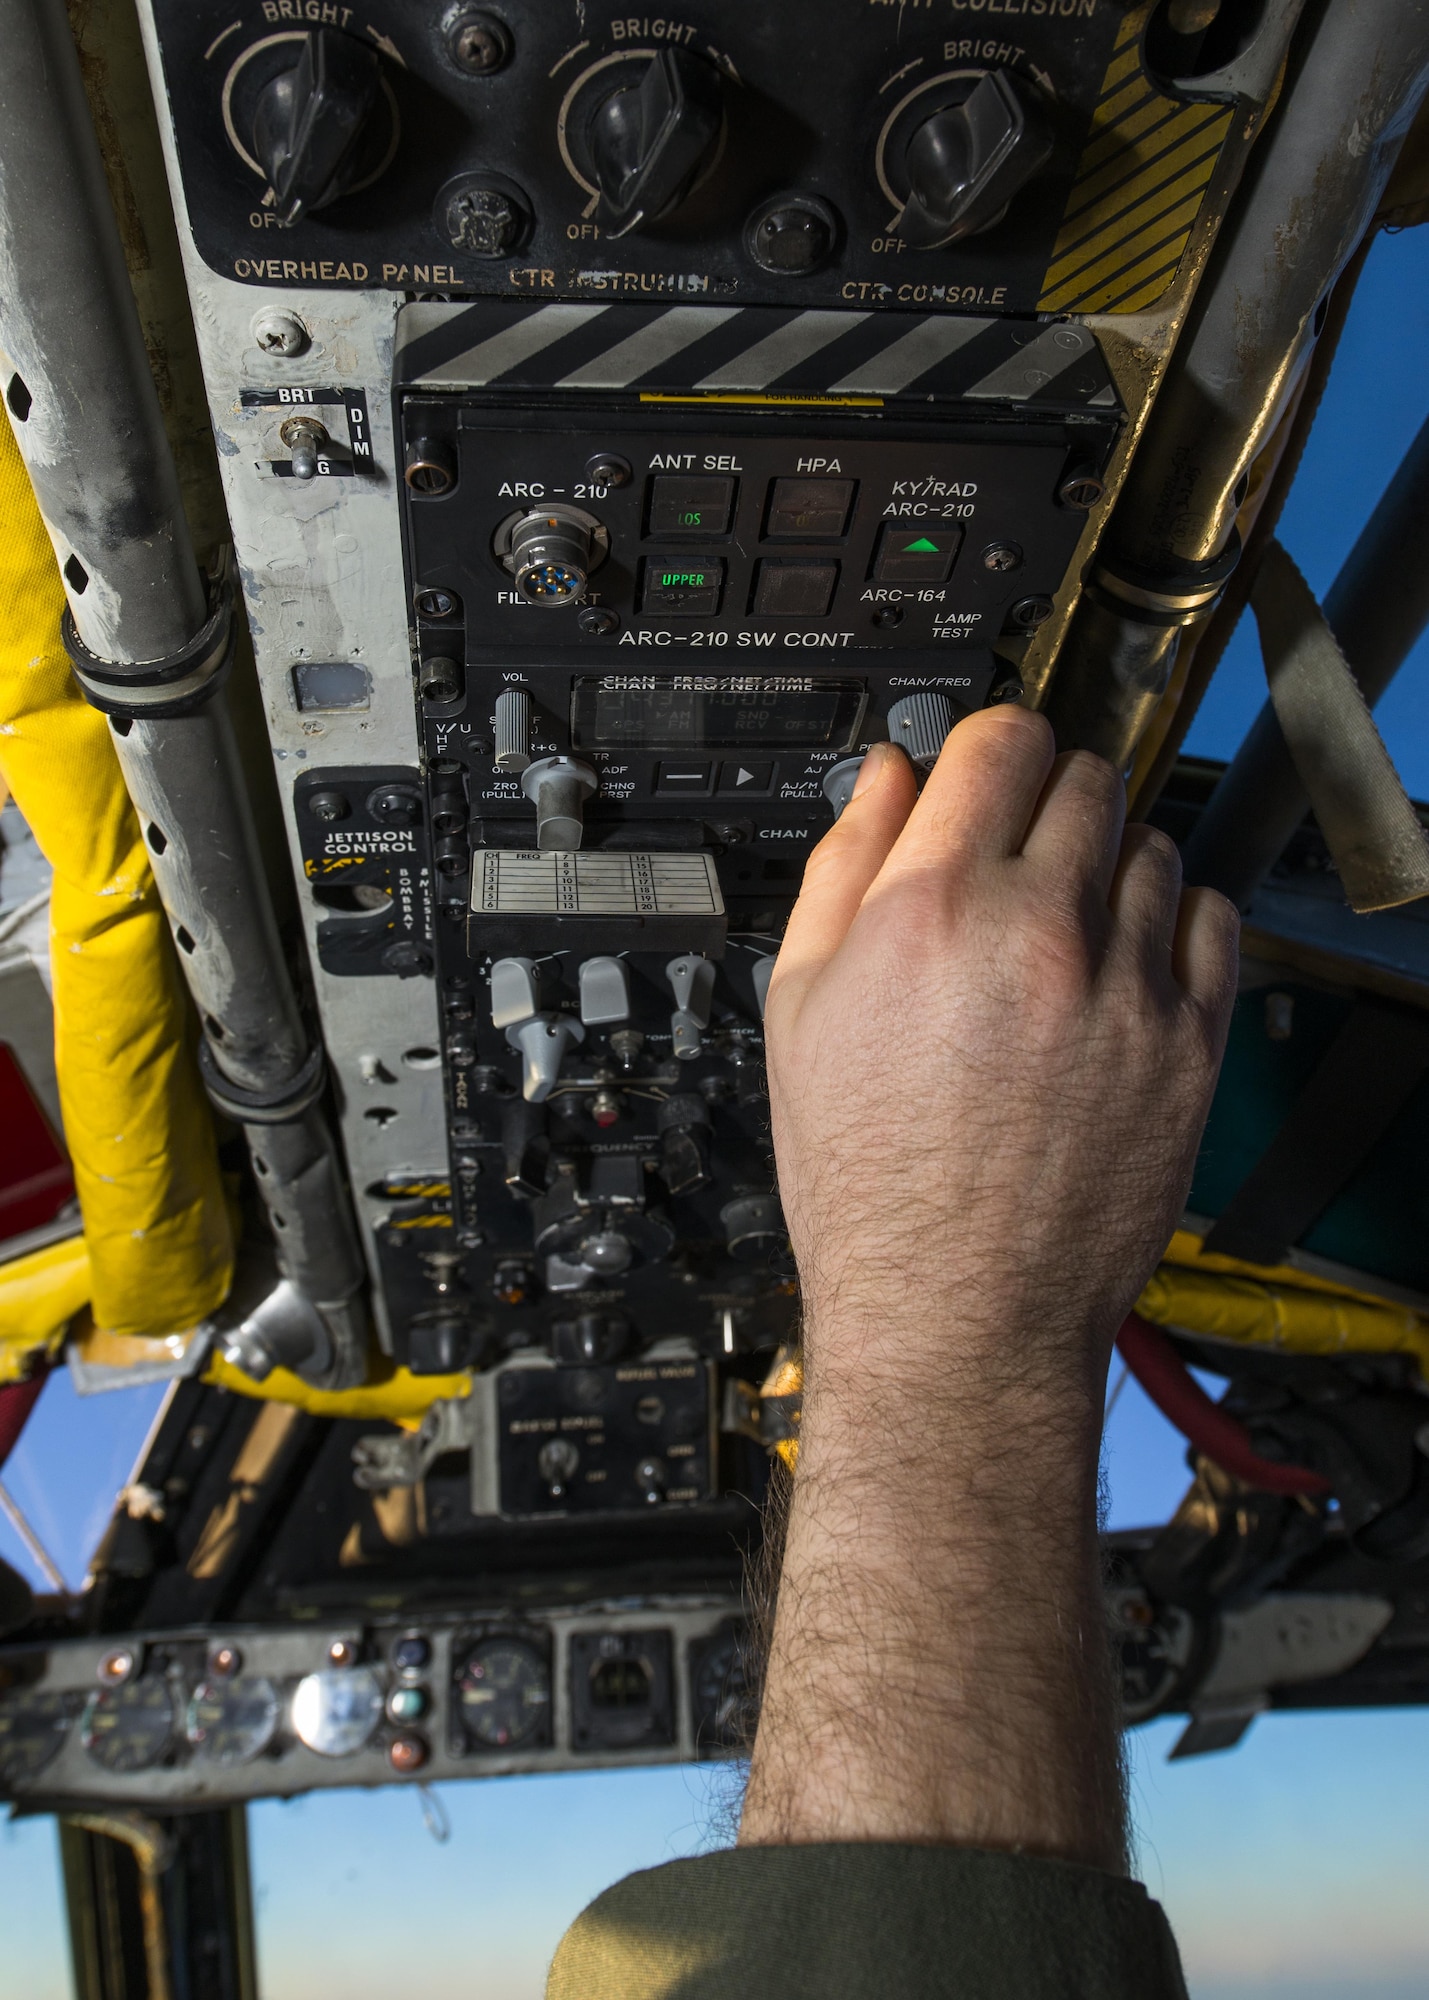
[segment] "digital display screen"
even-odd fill
[[[673,676],[607,675],[577,678],[572,689],[572,744],[576,749],[632,750],[706,747],[711,749],[850,748],[862,722],[866,701],[863,683],[794,677],[693,675]]]

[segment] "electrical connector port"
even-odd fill
[[[589,577],[605,560],[609,552],[609,535],[602,523],[583,510],[558,505],[511,515],[499,526],[493,541],[494,555],[513,574],[519,594],[531,604],[553,607],[583,602]]]

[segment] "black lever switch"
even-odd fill
[[[601,192],[598,219],[610,237],[620,237],[656,220],[679,204],[711,157],[719,141],[723,116],[720,79],[712,65],[684,50],[665,47],[650,62],[639,84],[613,92],[593,113],[589,129],[589,146]]]
[[[910,194],[895,227],[900,239],[913,248],[932,249],[952,243],[994,224],[1017,191],[1040,170],[1052,151],[1053,137],[1043,108],[1030,87],[1001,68],[986,73],[962,103],[936,112],[919,126],[908,142],[904,163]]]
[[[254,150],[273,190],[277,219],[286,226],[334,201],[360,178],[372,157],[369,139],[381,97],[380,60],[375,51],[347,34],[321,28],[302,35],[296,64],[273,78],[262,90],[254,116]]]

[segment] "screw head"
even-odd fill
[[[512,38],[504,22],[492,14],[479,13],[460,16],[448,31],[448,49],[452,60],[466,75],[491,75],[509,62],[512,52]]]
[[[991,544],[984,550],[981,558],[983,567],[990,572],[999,573],[1011,572],[1019,568],[1023,560],[1023,551],[1019,545],[1009,541]]]
[[[310,336],[304,323],[290,312],[269,307],[258,311],[251,323],[251,333],[256,346],[268,356],[293,357],[304,353],[310,344]]]
[[[429,588],[418,591],[414,600],[417,613],[420,617],[435,619],[452,617],[458,609],[458,601],[454,593],[440,588]]]
[[[584,469],[587,480],[594,484],[609,487],[624,487],[632,477],[632,468],[628,460],[615,453],[598,452],[587,461]]]
[[[587,606],[579,613],[577,621],[579,629],[588,636],[605,636],[614,632],[619,626],[619,617],[612,609],[602,606]]]
[[[433,955],[425,946],[414,940],[398,940],[386,946],[382,954],[383,969],[403,978],[420,975],[430,975],[434,969]]]
[[[1021,701],[1026,689],[1021,681],[1014,678],[1002,682],[990,691],[988,697],[989,704],[993,705]]]
[[[1034,631],[1051,616],[1053,608],[1052,600],[1044,595],[1023,598],[1013,605],[1008,615],[1009,623],[1016,629],[1024,631]]]
[[[763,269],[784,276],[799,276],[813,272],[828,260],[837,243],[839,231],[838,217],[829,204],[812,195],[794,195],[775,198],[757,209],[746,224],[745,241],[750,256]]]
[[[1079,511],[1087,511],[1096,505],[1104,495],[1105,487],[1104,481],[1096,472],[1086,468],[1079,468],[1066,476],[1057,489],[1057,498],[1064,507]]]
[[[501,257],[518,247],[530,220],[529,210],[513,194],[499,187],[466,180],[451,188],[443,202],[441,221],[447,237],[454,248],[479,257]]]
[[[216,1678],[227,1679],[236,1676],[241,1669],[243,1662],[241,1651],[235,1646],[228,1644],[218,1644],[209,1651],[208,1664],[210,1674]]]
[[[341,792],[330,787],[310,792],[307,801],[308,810],[313,817],[328,823],[340,821],[349,816],[351,809],[349,799]]]
[[[905,613],[902,607],[894,605],[885,605],[874,612],[872,621],[876,627],[883,629],[897,628],[904,621]]]

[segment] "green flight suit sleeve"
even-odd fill
[[[597,1898],[566,1931],[551,1966],[546,2000],[867,2000],[1188,2000],[1176,1947],[1165,1915],[1140,1884],[1071,1863],[977,1850],[891,1843],[736,1848],[630,1875]]]

